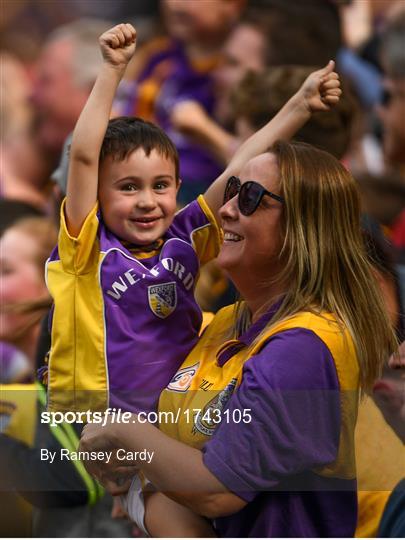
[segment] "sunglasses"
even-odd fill
[[[285,202],[284,198],[267,190],[260,184],[254,181],[248,181],[242,184],[239,178],[235,176],[231,176],[228,180],[225,188],[223,204],[225,204],[237,195],[238,195],[238,206],[241,213],[246,216],[252,215],[260,205],[262,198],[266,195],[282,203]]]

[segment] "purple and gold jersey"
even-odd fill
[[[359,378],[359,368],[353,341],[348,331],[341,328],[332,314],[302,312],[274,324],[261,334],[278,308],[276,304],[237,339],[231,339],[234,322],[234,309],[231,305],[218,312],[196,345],[160,397],[161,430],[170,436],[186,444],[202,450],[204,464],[221,483],[247,503],[238,513],[214,521],[218,537],[331,537],[354,536],[357,512],[354,430],[357,414]]]
[[[49,362],[48,385],[48,405],[51,410],[103,410],[108,406],[133,411],[155,409],[160,390],[166,387],[172,376],[197,341],[202,319],[201,311],[194,298],[194,287],[201,265],[216,256],[221,242],[221,232],[202,196],[176,214],[173,223],[154,252],[140,253],[123,244],[104,224],[96,206],[87,218],[78,237],[70,237],[65,224],[63,206],[61,213],[61,229],[58,243],[47,264],[47,284],[55,303],[52,315],[52,344]]]

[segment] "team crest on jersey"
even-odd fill
[[[222,412],[233,393],[237,384],[237,378],[232,378],[228,385],[211,400],[206,405],[203,409],[200,414],[196,415],[193,429],[194,433],[197,431],[209,437],[213,435],[215,428],[219,425],[222,413]]]
[[[177,291],[175,282],[171,282],[162,284],[150,286],[148,288],[148,295],[149,305],[154,314],[162,319],[168,317],[175,309],[177,305]]]
[[[167,387],[167,389],[176,392],[186,392],[189,388],[191,384],[193,378],[197,371],[199,366],[199,362],[191,366],[180,369],[174,376]]]

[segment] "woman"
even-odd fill
[[[370,388],[386,358],[396,349],[396,340],[363,247],[359,221],[360,205],[354,180],[338,161],[326,153],[303,144],[278,143],[267,153],[250,160],[240,173],[241,180],[230,178],[220,213],[225,236],[218,262],[231,278],[244,300],[219,312],[160,399],[160,411],[175,411],[177,423],[160,423],[160,430],[133,417],[130,424],[111,423],[103,429],[89,424],[84,431],[82,450],[123,448],[136,453],[142,449],[155,452],[150,464],[138,458],[135,463],[158,490],[200,515],[215,519],[216,532],[221,536],[353,536],[356,523],[356,492],[353,438],[359,392]],[[117,459],[108,465],[88,461],[87,467],[105,481],[117,477],[124,468]]]
[[[0,278],[1,282],[0,297],[0,363],[1,371],[0,382],[7,383],[20,381],[32,377],[35,370],[35,358],[41,320],[49,309],[51,302],[45,281],[43,271],[45,263],[57,238],[57,232],[55,226],[47,217],[28,217],[19,220],[6,229],[0,240]]]

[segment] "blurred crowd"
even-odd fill
[[[341,160],[357,179],[362,198],[364,232],[369,252],[400,341],[404,341],[405,269],[405,0],[180,0],[64,0],[45,2],[38,0],[3,0],[0,46],[1,68],[0,272],[0,384],[32,383],[46,353],[46,323],[42,323],[51,306],[42,270],[56,239],[60,204],[65,193],[69,137],[88,96],[102,60],[99,51],[98,36],[116,22],[127,21],[136,26],[139,46],[119,89],[113,115],[134,115],[160,124],[179,149],[182,184],[178,202],[184,206],[207,188],[243,141],[275,115],[312,70],[335,58],[344,93],[339,105],[328,113],[316,114],[295,138],[326,150]],[[89,517],[88,483],[72,465],[72,471],[59,472],[49,485],[60,485],[66,496],[50,502],[48,497],[27,497],[31,505],[18,510],[31,517],[32,507],[36,513],[34,536],[72,536],[63,508],[85,508],[75,521],[84,524],[78,536],[93,535],[97,520]],[[202,308],[212,312],[234,300],[232,287],[213,263],[205,269],[196,294]],[[22,461],[35,464],[35,434],[29,444],[23,439],[17,442],[30,448],[30,459],[20,446],[8,446],[0,436],[0,455],[3,463],[19,450]],[[121,536],[129,533],[126,522],[121,528],[104,524],[101,536]],[[0,526],[8,536],[17,526],[15,520],[2,514]],[[388,369],[384,376],[393,385],[403,384],[403,380]],[[18,520],[19,535],[29,535],[22,519]],[[91,511],[101,504],[104,510],[112,502],[101,497]],[[391,484],[383,489],[387,494],[400,478],[393,474]],[[49,517],[49,507],[58,508],[57,519]],[[377,532],[376,526],[364,530],[364,535]]]

